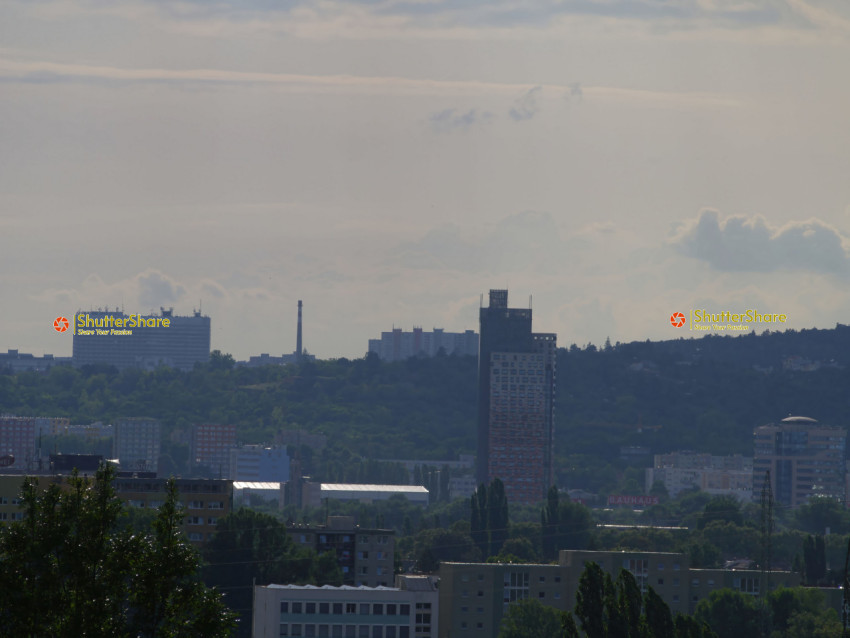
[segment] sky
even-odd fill
[[[786,329],[827,328],[850,321],[850,8],[846,0],[264,0],[167,2],[160,0],[6,0],[0,4],[0,350],[71,355],[71,335],[52,330],[53,318],[103,306],[143,314],[166,306],[183,316],[199,308],[212,319],[211,347],[241,358],[294,351],[297,300],[304,302],[304,348],[321,358],[363,357],[370,339],[394,328],[478,329],[478,307],[490,288],[508,288],[511,307],[533,307],[535,331],[557,333],[559,345],[692,337],[695,333],[671,326],[670,313],[696,309],[787,314]]]

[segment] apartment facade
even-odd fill
[[[318,553],[334,552],[343,573],[343,581],[344,585],[373,587],[393,585],[395,539],[393,529],[364,529],[354,524],[354,518],[346,516],[331,516],[325,526],[293,526],[288,528],[291,537],[298,544],[312,549]]]
[[[375,354],[382,360],[388,362],[400,361],[415,356],[434,357],[441,351],[448,355],[469,356],[477,356],[479,347],[479,336],[472,330],[467,330],[462,333],[452,333],[436,328],[429,332],[416,327],[410,332],[405,332],[400,329],[395,328],[390,332],[381,332],[381,339],[370,339],[368,343],[368,351]]]
[[[502,479],[509,502],[534,503],[542,501],[553,482],[554,412],[556,334],[532,333],[532,309],[508,308],[508,290],[490,290],[489,307],[480,308],[480,338],[479,361],[477,482],[487,484],[495,478]]]
[[[670,497],[674,498],[684,491],[695,488],[713,495],[726,495],[733,496],[743,502],[751,502],[753,492],[753,460],[740,455],[716,456],[708,454],[681,451],[668,454],[655,455],[653,467],[646,469],[645,476],[647,494],[656,481],[663,483]]]
[[[778,422],[754,428],[753,495],[760,494],[768,471],[770,475],[771,487],[775,501],[789,507],[796,507],[805,503],[813,497],[829,497],[845,503],[845,460],[846,432],[844,428],[819,424],[815,419],[799,416],[790,416]]]
[[[36,417],[0,416],[0,457],[3,461],[5,469],[24,471],[31,471],[36,469],[37,460],[36,439]]]
[[[717,589],[730,588],[754,596],[760,595],[767,586],[759,570],[696,569],[690,567],[688,555],[677,553],[561,550],[558,565],[461,563],[442,563],[440,567],[439,601],[440,605],[439,638],[456,638],[498,635],[502,618],[509,605],[522,599],[536,599],[545,605],[561,610],[574,610],[581,575],[587,563],[595,562],[615,580],[623,568],[632,573],[643,593],[650,587],[667,603],[673,613],[692,614],[700,600],[707,598]],[[796,573],[773,571],[770,575],[770,589],[798,586],[801,578]]]
[[[253,626],[253,638],[272,638],[296,636],[330,638],[411,638],[415,637],[416,592],[391,587],[311,586],[269,584],[254,587]]]
[[[213,475],[222,478],[232,478],[230,470],[231,450],[236,444],[236,426],[227,424],[194,424],[191,429],[190,448],[190,463],[193,468],[204,468]]]
[[[125,418],[118,421],[115,426],[113,442],[113,457],[118,460],[122,471],[157,472],[161,446],[160,423],[154,419],[142,417],[138,418]]]

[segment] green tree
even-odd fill
[[[607,638],[607,619],[605,614],[606,578],[610,585],[610,578],[596,562],[588,562],[585,567],[580,577],[576,598],[575,613],[581,624],[581,628],[588,638]]]
[[[220,599],[212,597],[198,575],[198,555],[196,550],[186,542],[180,529],[183,519],[183,510],[178,499],[178,493],[175,481],[171,478],[166,484],[166,497],[153,523],[154,533],[144,538],[132,561],[135,585],[131,593],[130,600],[135,610],[131,619],[133,635],[141,636],[181,638],[188,635],[202,638],[209,636],[228,636],[235,625],[235,613],[225,609]],[[218,617],[225,619],[225,623],[211,624],[210,620]]]
[[[734,496],[713,496],[710,501],[706,504],[703,513],[698,520],[698,529],[704,529],[709,522],[716,521],[727,521],[739,526],[742,524],[741,504]]]
[[[562,612],[552,607],[545,606],[536,599],[524,599],[508,606],[507,610],[502,619],[498,638],[561,638],[563,634],[562,623]]]
[[[646,638],[677,638],[677,632],[669,607],[665,601],[656,593],[652,587],[649,587],[645,597],[645,614]]]
[[[708,624],[711,629],[721,638],[750,638],[759,634],[760,628],[760,613],[752,597],[730,589],[721,589],[712,591],[708,599],[704,599],[699,602],[694,613],[697,620]]]
[[[198,557],[178,530],[179,516],[176,511],[176,492],[170,482],[172,494],[154,521],[152,531],[138,532],[119,521],[125,509],[113,490],[114,469],[103,465],[92,479],[72,475],[64,489],[55,483],[42,490],[34,479],[26,479],[21,493],[25,518],[0,530],[0,625],[5,636],[228,636],[234,625],[233,615],[225,608],[218,593],[203,586],[198,578]]]
[[[508,503],[503,482],[498,478],[494,478],[489,487],[487,500],[488,510],[488,529],[490,540],[488,556],[494,556],[499,553],[508,536],[509,528],[509,522]]]
[[[306,583],[310,580],[311,566],[315,555],[310,551],[296,546],[290,537],[284,524],[271,516],[244,507],[219,519],[213,538],[204,546],[203,555],[208,564],[204,570],[204,578],[207,583],[227,592],[226,601],[229,607],[245,618],[250,618],[253,582],[263,585],[274,583]],[[250,622],[241,624],[240,633],[250,628]]]
[[[803,550],[803,559],[804,563],[806,584],[810,586],[817,586],[826,576],[826,558],[824,537],[821,535],[815,536],[809,535],[804,539]]]

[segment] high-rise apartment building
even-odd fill
[[[0,456],[3,460],[3,467],[18,470],[30,470],[35,469],[36,457],[36,418],[30,417],[6,416],[0,416]]]
[[[146,418],[127,418],[117,422],[113,442],[113,456],[118,459],[122,471],[156,472],[158,468],[158,462],[160,454],[160,425],[157,420]]]
[[[478,448],[476,479],[480,483],[487,483],[498,477],[503,481],[509,502],[534,503],[543,500],[549,487],[553,482],[554,408],[556,334],[532,333],[532,309],[508,308],[508,290],[490,290],[488,307],[480,308],[479,392],[478,397]]]
[[[182,370],[191,370],[197,362],[208,362],[210,353],[210,318],[197,311],[191,316],[176,316],[171,309],[161,308],[161,315],[126,315],[121,311],[102,310],[77,313],[74,318],[73,331],[73,365],[100,364],[113,365],[119,369],[133,368],[150,369],[163,365]]]
[[[467,355],[476,356],[479,346],[479,337],[473,330],[467,330],[462,333],[452,333],[436,328],[430,332],[415,327],[411,332],[405,332],[398,328],[393,328],[392,332],[381,332],[381,339],[370,339],[368,343],[368,352],[377,354],[381,360],[391,362],[404,360],[414,356],[433,357],[442,352],[449,355],[463,356]]]
[[[196,469],[203,469],[211,476],[221,478],[230,478],[230,467],[231,449],[236,446],[236,426],[227,424],[194,424],[191,431],[190,450],[190,465]]]
[[[761,493],[767,470],[770,471],[771,487],[775,501],[791,507],[804,504],[813,496],[834,498],[845,503],[845,460],[846,430],[840,427],[821,425],[815,419],[799,416],[790,416],[777,423],[754,428],[753,492],[754,498]]]

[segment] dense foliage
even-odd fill
[[[22,493],[22,507],[26,517],[0,529],[0,629],[3,636],[204,637],[229,636],[235,625],[234,616],[223,604],[219,593],[206,587],[199,577],[199,557],[179,529],[182,517],[174,481],[169,481],[165,500],[148,531],[139,534],[121,520],[125,504],[116,497],[112,486],[113,471],[103,466],[92,480],[73,475],[65,490],[54,483],[42,490],[33,479],[26,480]]]

